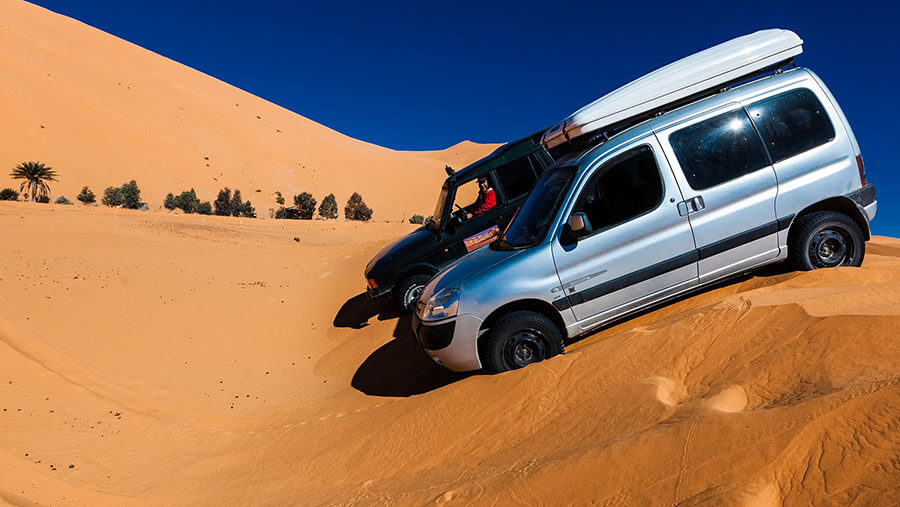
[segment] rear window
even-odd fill
[[[504,192],[508,200],[514,200],[527,194],[534,185],[543,168],[529,155],[513,161],[496,169],[496,173],[502,186]]]
[[[669,139],[681,167],[691,187],[696,190],[706,189],[750,173],[767,166],[768,161],[758,135],[743,109],[728,112],[689,126],[677,131],[670,135]]]
[[[810,89],[800,88],[774,96],[752,104],[749,109],[751,117],[756,124],[774,162],[778,162],[831,141],[835,136],[835,130],[821,103]]]

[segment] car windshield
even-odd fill
[[[492,248],[504,250],[534,246],[543,240],[569,187],[575,173],[575,167],[566,167],[545,172],[535,186],[501,238],[493,244]]]
[[[441,223],[446,201],[450,190],[446,187],[442,187],[435,209],[430,222],[429,223],[430,227],[435,231],[440,230]]]

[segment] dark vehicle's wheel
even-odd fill
[[[789,253],[794,267],[799,270],[810,270],[822,268],[842,266],[861,266],[865,251],[865,240],[859,225],[849,216],[836,212],[815,212],[803,217],[797,225],[798,229],[789,248]]]
[[[529,311],[516,311],[502,317],[496,321],[490,330],[481,348],[484,370],[495,373],[521,368],[528,365],[551,357],[563,352],[563,340],[559,329],[550,319],[543,315]]]
[[[415,311],[416,302],[425,286],[431,280],[431,275],[421,274],[414,274],[404,279],[397,285],[396,290],[397,304],[402,313],[411,313]]]

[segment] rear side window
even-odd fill
[[[654,155],[650,147],[644,145],[628,151],[606,163],[593,175],[577,201],[573,212],[583,212],[587,216],[591,229],[597,230],[621,223],[654,209],[662,199],[663,186]]]
[[[821,103],[810,89],[801,88],[777,95],[752,104],[749,109],[752,118],[756,124],[774,162],[778,162],[833,140],[835,136],[835,130]]]
[[[670,135],[669,139],[681,167],[691,187],[696,190],[706,189],[758,170],[768,165],[768,161],[758,135],[743,109],[739,109],[697,123],[677,131]]]
[[[508,200],[514,200],[527,194],[534,185],[543,168],[538,162],[532,160],[532,156],[529,155],[513,161],[496,169],[496,173],[499,179],[505,194]]]

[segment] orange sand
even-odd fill
[[[13,504],[88,502],[92,503],[273,504],[300,503],[526,503],[597,502],[802,504],[895,503],[900,501],[900,339],[896,333],[900,319],[900,240],[875,238],[863,267],[804,273],[766,273],[742,279],[614,326],[569,346],[565,355],[525,369],[496,376],[448,374],[430,362],[411,340],[408,319],[379,313],[361,297],[363,266],[382,244],[411,229],[409,225],[254,220],[23,203],[0,204],[0,362],[0,496]]]
[[[136,179],[142,191],[142,198],[154,209],[161,207],[165,195],[195,188],[201,199],[212,201],[221,187],[240,188],[244,200],[252,200],[260,217],[268,216],[268,208],[276,208],[274,191],[281,191],[290,203],[293,195],[309,190],[319,202],[327,193],[334,193],[341,209],[352,192],[359,192],[375,212],[375,220],[398,220],[416,214],[431,215],[448,164],[458,169],[484,156],[496,147],[465,141],[441,151],[419,152],[396,151],[355,140],[218,80],[74,20],[18,0],[0,1],[0,103],[3,117],[0,126],[0,188],[14,185],[4,177],[17,163],[37,159],[58,170],[61,182],[52,185],[53,196],[66,195],[72,202],[84,184],[92,187],[99,201],[103,189]],[[405,188],[420,189],[399,202],[394,196]]]
[[[0,504],[408,504],[672,504],[900,504],[900,240],[879,237],[870,243],[864,267],[802,273],[767,272],[740,279],[618,324],[568,346],[566,355],[517,371],[494,376],[449,374],[429,361],[411,338],[409,320],[365,302],[362,267],[381,246],[412,228],[404,224],[258,220],[0,201]],[[31,5],[10,0],[0,4],[0,104],[5,108],[0,130],[0,168],[36,158],[58,168],[63,179],[52,191],[72,198],[84,183],[100,190],[136,177],[155,210],[165,193],[194,186],[206,200],[222,185],[240,188],[264,214],[274,192],[335,192],[341,205],[351,191],[360,190],[381,220],[429,212],[446,162],[458,167],[491,149],[466,142],[442,152],[401,153],[356,141],[208,77],[98,31]]]

